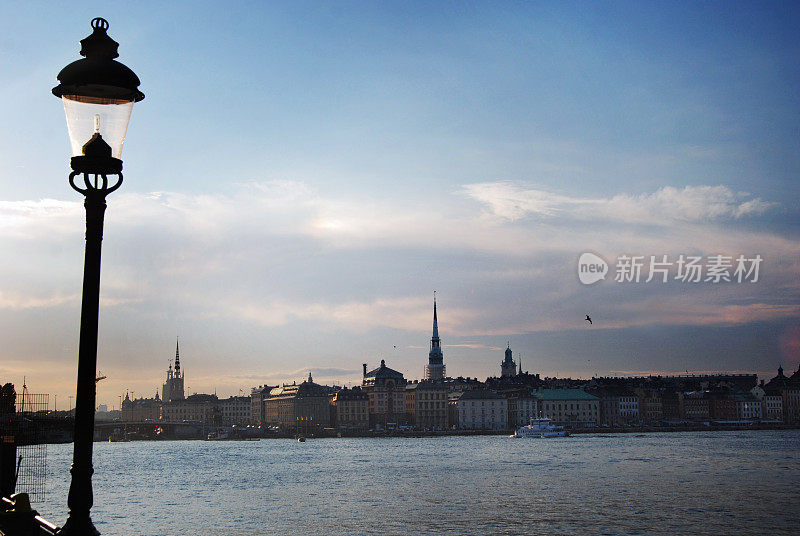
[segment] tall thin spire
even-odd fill
[[[177,336],[176,338],[176,348],[175,367],[175,371],[177,376],[180,372],[180,368],[179,347],[179,340]]]
[[[433,325],[432,340],[439,340],[438,327],[437,315],[436,296],[435,297],[436,292],[434,290],[434,304]]]
[[[443,363],[443,353],[441,347],[441,342],[439,337],[437,312],[436,295],[434,290],[434,301],[433,324],[432,335],[429,354],[429,362],[425,369],[426,379],[440,380],[444,378],[445,372],[445,367]]]

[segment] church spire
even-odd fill
[[[434,303],[433,324],[432,341],[434,340],[438,341],[439,339],[438,331],[437,310],[435,292],[434,290]]]
[[[177,337],[176,338],[176,348],[175,367],[175,371],[176,375],[180,375],[180,368],[179,347],[179,341]]]
[[[445,372],[445,367],[443,363],[443,353],[441,347],[441,342],[439,337],[437,311],[436,296],[434,291],[434,300],[433,323],[432,335],[429,354],[429,362],[425,369],[426,379],[440,380],[444,378]]]

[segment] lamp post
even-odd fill
[[[83,285],[74,432],[74,449],[68,502],[69,512],[67,521],[59,533],[63,535],[100,535],[91,520],[90,512],[93,502],[91,478],[93,473],[92,454],[94,429],[101,246],[106,197],[122,185],[122,169],[121,152],[133,103],[145,98],[138,89],[139,79],[129,68],[116,61],[118,44],[107,35],[108,23],[105,19],[96,18],[91,21],[92,34],[82,40],[80,54],[85,57],[69,64],[58,75],[59,85],[52,90],[54,95],[61,98],[64,105],[72,150],[70,186],[85,197],[86,221],[86,243]]]

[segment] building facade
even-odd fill
[[[537,413],[536,404],[536,400],[530,392],[523,392],[507,397],[509,423],[509,427],[516,428],[530,424],[530,420],[536,417]]]
[[[409,424],[420,430],[445,430],[448,426],[448,390],[443,381],[424,380],[406,385],[406,405],[409,416]]]
[[[188,423],[199,424],[206,426],[221,426],[221,421],[218,410],[218,396],[211,394],[194,394],[183,399],[171,401],[162,405],[162,416],[163,420],[174,423],[184,422]]]
[[[598,391],[597,395],[600,399],[601,415],[601,423],[608,426],[615,426],[630,425],[639,422],[639,397],[633,392],[628,391],[624,389],[606,389]]]
[[[252,406],[251,401],[251,397],[241,396],[234,396],[218,401],[218,408],[221,424],[224,426],[241,426],[251,424]]]
[[[709,400],[705,392],[701,391],[688,392],[683,394],[683,406],[685,418],[690,421],[707,421],[711,418],[711,414]]]
[[[660,390],[656,389],[647,389],[639,388],[635,391],[638,396],[639,410],[639,417],[643,422],[654,423],[663,420],[664,416],[662,396]]]
[[[751,392],[742,392],[736,394],[734,398],[737,418],[741,420],[760,420],[762,415],[762,402],[755,397]]]
[[[251,421],[253,425],[260,426],[265,423],[264,400],[268,398],[270,391],[278,386],[274,386],[263,385],[251,389],[250,402],[251,400]]]
[[[161,408],[162,404],[157,391],[154,398],[146,398],[130,399],[129,395],[127,391],[124,400],[122,401],[120,418],[124,421],[131,422],[137,422],[158,421],[161,416]]]
[[[457,401],[456,408],[458,419],[458,428],[472,430],[501,430],[508,429],[507,400],[493,391],[486,389],[476,389],[463,392]]]
[[[798,370],[789,377],[783,390],[783,398],[782,402],[784,410],[785,422],[789,424],[800,424],[800,364]]]
[[[331,389],[313,382],[311,373],[309,373],[308,379],[300,384],[282,385],[271,390],[269,395],[264,401],[264,424],[271,426],[277,426],[284,430],[296,433],[312,433],[322,428],[330,426],[330,418],[329,397],[331,393]]]
[[[537,412],[539,417],[551,419],[559,424],[568,424],[574,426],[586,425],[591,426],[596,426],[600,424],[600,402],[599,398],[580,389],[561,388],[559,389],[538,389],[534,395],[537,401]]]
[[[785,418],[785,412],[783,404],[784,398],[784,392],[787,386],[788,378],[784,375],[783,368],[779,366],[777,375],[771,379],[758,390],[754,389],[753,392],[760,392],[762,404],[762,417],[767,420],[784,422]]]
[[[363,430],[369,428],[369,396],[359,387],[354,387],[351,389],[345,388],[337,391],[330,397],[332,420],[332,425],[337,428],[343,430]]]
[[[385,360],[381,360],[380,366],[372,371],[367,372],[367,364],[363,364],[362,390],[369,396],[370,426],[384,428],[407,424],[406,405],[406,381],[403,374],[386,366]]]

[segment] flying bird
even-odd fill
[[[586,319],[587,322],[591,325],[593,324],[592,320],[588,314],[587,314],[585,319]]]

